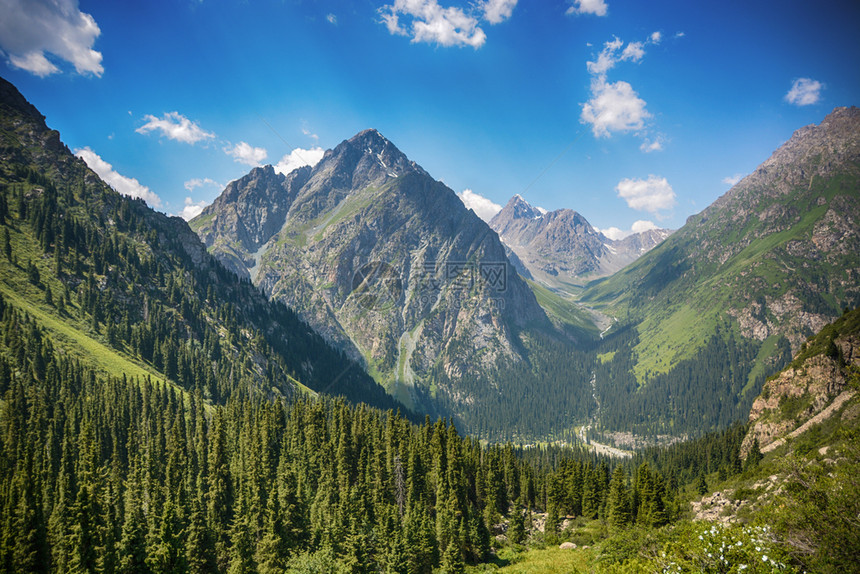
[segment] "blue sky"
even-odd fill
[[[375,127],[410,157],[484,213],[518,193],[537,207],[576,209],[598,228],[625,231],[654,225],[676,228],[730,188],[730,181],[753,170],[800,127],[821,121],[835,106],[860,105],[860,2],[831,2],[535,0],[369,0],[342,2],[315,0],[183,0],[132,2],[109,0],[0,0],[0,72],[40,109],[69,146],[122,192],[141,195],[162,212],[189,215],[214,199],[226,183],[264,162],[286,169],[318,159],[322,151],[366,128]]]

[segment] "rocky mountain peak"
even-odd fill
[[[560,209],[548,212],[533,207],[520,196],[516,194],[499,213],[490,221],[490,225],[498,234],[507,247],[525,267],[529,276],[546,285],[562,289],[569,285],[611,274],[633,261],[667,237],[670,232],[666,230],[655,230],[631,236],[622,241],[614,241],[606,237],[592,226],[582,214],[570,209]]]
[[[371,187],[378,188],[390,180],[409,173],[427,174],[420,166],[406,157],[396,146],[374,129],[365,130],[342,142],[333,149],[327,151],[320,162],[314,167],[307,184],[299,195],[295,208],[296,216],[308,221],[314,219],[321,213],[338,205],[352,191]]]
[[[523,218],[534,219],[541,217],[542,212],[532,206],[518,194],[515,194],[502,211],[506,209],[510,212],[512,218],[517,219]]]

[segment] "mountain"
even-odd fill
[[[519,195],[515,195],[508,203],[490,222],[490,227],[498,233],[502,241],[522,262],[532,278],[550,287],[570,291],[576,291],[591,280],[610,275],[632,262],[664,240],[672,231],[655,229],[631,235],[621,240],[611,240],[591,226],[585,218],[576,211],[565,209],[548,212],[534,208]]]
[[[822,425],[832,418],[854,421],[860,414],[860,401],[857,397],[860,385],[860,309],[845,312],[840,318],[824,327],[819,333],[805,342],[791,364],[776,376],[769,378],[752,406],[749,417],[749,429],[742,446],[742,457],[757,447],[763,453],[770,452],[795,439],[799,440],[816,425]]]
[[[475,426],[479,417],[495,428],[512,429],[489,405],[502,401],[509,410],[526,400],[553,401],[550,397],[521,398],[529,393],[510,373],[526,367],[537,382],[540,377],[529,348],[558,335],[527,284],[515,272],[496,233],[463,204],[452,190],[434,179],[375,130],[366,130],[326,152],[319,164],[280,176],[269,166],[258,168],[232,184],[190,224],[214,255],[249,278],[273,299],[286,303],[330,341],[364,364],[377,380],[402,401],[433,411],[457,415],[462,423]],[[572,394],[570,380],[558,381],[559,393]],[[562,421],[570,412],[567,406],[551,415]],[[548,342],[559,354],[570,343]]]
[[[37,330],[54,339],[53,352],[110,377],[158,380],[217,404],[235,393],[287,397],[320,390],[388,408],[398,407],[359,367],[330,346],[285,306],[268,302],[247,280],[241,280],[217,261],[183,220],[153,211],[141,200],[119,195],[106,184],[62,143],[58,132],[48,129],[43,116],[8,81],[0,80],[0,216],[5,254],[0,260],[0,294],[7,310],[24,314]]]
[[[650,418],[675,426],[682,420],[696,421],[689,429],[701,428],[703,419],[718,426],[744,416],[768,374],[782,367],[808,336],[860,302],[860,134],[860,109],[837,108],[819,124],[800,129],[763,164],[702,212],[689,218],[686,225],[631,265],[587,289],[580,300],[618,318],[631,348],[620,345],[612,360],[621,361],[606,392],[610,397],[622,392],[652,414]],[[618,424],[628,416],[619,407],[603,414]],[[674,415],[659,412],[660,405],[671,405]]]

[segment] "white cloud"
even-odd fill
[[[591,87],[591,99],[582,105],[581,122],[591,125],[595,137],[609,137],[614,130],[624,132],[644,129],[646,120],[652,116],[646,109],[647,104],[627,81],[608,82],[607,73],[621,61],[640,62],[645,55],[645,46],[659,43],[662,37],[661,32],[653,32],[646,41],[629,42],[624,48],[624,42],[616,37],[606,43],[595,61],[587,61],[586,66],[592,76]],[[648,152],[662,149],[661,139],[651,142],[643,143],[642,151]]]
[[[212,186],[219,189],[225,187],[217,182],[209,178],[195,178],[185,182],[184,185],[185,189],[190,193],[196,188],[206,186]]]
[[[722,183],[726,184],[730,186],[733,186],[740,182],[744,175],[740,173],[736,173],[734,175],[726,177],[722,179]]]
[[[334,25],[337,25],[337,17],[334,13],[330,13],[326,15],[326,20],[330,23]]]
[[[160,131],[161,135],[173,140],[193,145],[198,142],[214,138],[215,134],[204,130],[196,123],[175,111],[173,112],[165,113],[161,119],[151,115],[144,116],[145,124],[136,130],[137,133],[144,134],[154,131]]]
[[[184,206],[182,210],[178,215],[187,221],[188,221],[199,215],[208,204],[206,201],[193,202],[192,197],[186,197],[184,201]]]
[[[274,166],[275,171],[286,175],[298,168],[306,165],[315,166],[322,158],[325,152],[320,146],[308,149],[295,148],[290,153],[283,156],[277,165]]]
[[[625,200],[630,208],[641,211],[646,211],[656,214],[662,210],[672,208],[676,203],[676,196],[671,186],[665,178],[649,175],[648,180],[638,179],[622,179],[616,187],[617,194]]]
[[[14,67],[25,70],[39,77],[45,77],[54,73],[59,72],[58,68],[46,58],[43,52],[29,52],[23,56],[9,55],[9,63]]]
[[[254,147],[243,141],[230,148],[224,148],[224,152],[228,155],[234,158],[235,162],[245,164],[254,167],[261,165],[268,156],[267,150],[259,147]]]
[[[785,99],[788,103],[799,106],[803,106],[815,104],[819,102],[822,90],[824,86],[821,82],[808,78],[797,78],[794,82],[789,92],[785,95]]]
[[[642,42],[630,42],[623,51],[620,59],[623,61],[629,61],[638,62],[645,56],[644,45]]]
[[[78,74],[92,74],[100,77],[104,71],[101,53],[93,49],[96,38],[100,35],[99,27],[91,15],[81,12],[77,0],[2,0],[0,4],[2,15],[0,19],[0,47],[7,54],[9,63],[14,67],[23,69],[41,77],[58,72],[59,68],[46,58],[46,53],[73,64]]]
[[[656,224],[648,220],[637,220],[632,224],[631,231],[633,233],[641,233],[650,230],[658,228]]]
[[[637,220],[632,225],[630,230],[622,230],[617,227],[610,227],[606,229],[595,229],[608,238],[614,241],[619,241],[631,235],[644,232],[653,229],[658,229],[658,226],[654,223],[648,220]]]
[[[518,0],[486,0],[482,5],[484,19],[491,24],[497,24],[502,22],[511,17],[513,10],[517,4]]]
[[[591,124],[593,133],[597,137],[608,137],[612,131],[623,131],[639,130],[643,128],[645,120],[652,116],[646,109],[646,102],[640,98],[629,83],[622,81],[611,83],[601,80],[592,87],[592,98],[583,106],[581,120],[585,123]]]
[[[663,145],[665,141],[665,137],[659,134],[652,140],[649,138],[645,138],[640,146],[640,150],[645,153],[649,153],[663,150]]]
[[[75,155],[80,158],[105,182],[117,192],[131,197],[144,199],[148,204],[154,207],[158,207],[162,204],[160,198],[146,186],[142,185],[137,179],[126,177],[116,172],[111,164],[105,161],[89,147],[75,150]]]
[[[489,199],[478,194],[469,189],[464,189],[462,192],[457,194],[467,209],[472,209],[476,214],[480,218],[486,222],[488,222],[503,208]]]
[[[618,61],[616,54],[619,48],[623,45],[623,41],[616,37],[611,41],[605,42],[603,49],[595,62],[590,61],[586,63],[587,70],[592,74],[598,76],[605,75]]]
[[[592,14],[598,16],[605,16],[608,10],[608,6],[604,0],[573,0],[572,4],[565,13],[569,15],[574,14]]]
[[[383,6],[380,10],[382,20],[391,34],[410,36],[413,43],[426,43],[437,44],[444,47],[457,46],[469,46],[478,49],[486,42],[486,35],[478,25],[478,19],[455,7],[444,8],[435,0],[395,0],[394,4]],[[411,27],[407,28],[401,22],[401,17],[411,21]]]
[[[315,141],[319,141],[319,136],[311,131],[307,126],[307,122],[303,122],[302,132],[305,136],[309,137]]]
[[[601,233],[608,238],[614,241],[620,240],[629,235],[629,232],[626,232],[618,228],[613,226],[606,229],[595,229]]]

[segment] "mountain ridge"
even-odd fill
[[[143,200],[120,195],[106,184],[62,143],[58,132],[47,127],[45,119],[12,84],[0,78],[0,222],[6,243],[1,289],[10,305],[33,316],[35,324],[58,335],[63,354],[68,353],[116,378],[127,375],[167,382],[186,393],[199,392],[202,399],[218,402],[239,391],[286,397],[305,392],[325,391],[384,406],[397,407],[357,365],[346,360],[284,306],[270,303],[254,288],[219,264],[184,220],[151,210]]]
[[[287,303],[324,336],[356,360],[361,360],[380,383],[403,401],[440,414],[455,414],[463,424],[474,424],[478,415],[490,419],[488,399],[527,392],[496,381],[519,363],[537,377],[527,349],[542,337],[592,337],[578,325],[560,335],[530,288],[514,270],[496,233],[462,203],[455,193],[408,158],[376,130],[364,130],[325,153],[293,196],[286,192],[279,176],[275,186],[247,187],[238,193],[233,182],[217,201],[189,223],[218,258],[244,261],[244,274],[272,298]],[[223,226],[221,222],[236,212],[255,217],[251,209],[225,209],[227,196],[240,198],[246,193],[257,193],[251,204],[265,203],[267,188],[279,194],[285,223],[253,253],[241,246],[240,230],[257,224]]]
[[[574,293],[589,282],[612,274],[654,247],[671,234],[671,230],[655,229],[633,234],[620,240],[613,240],[591,226],[585,217],[572,209],[561,209],[549,212],[533,207],[518,194],[511,198],[505,206],[489,223],[509,249],[514,252],[533,278],[550,287]]]

